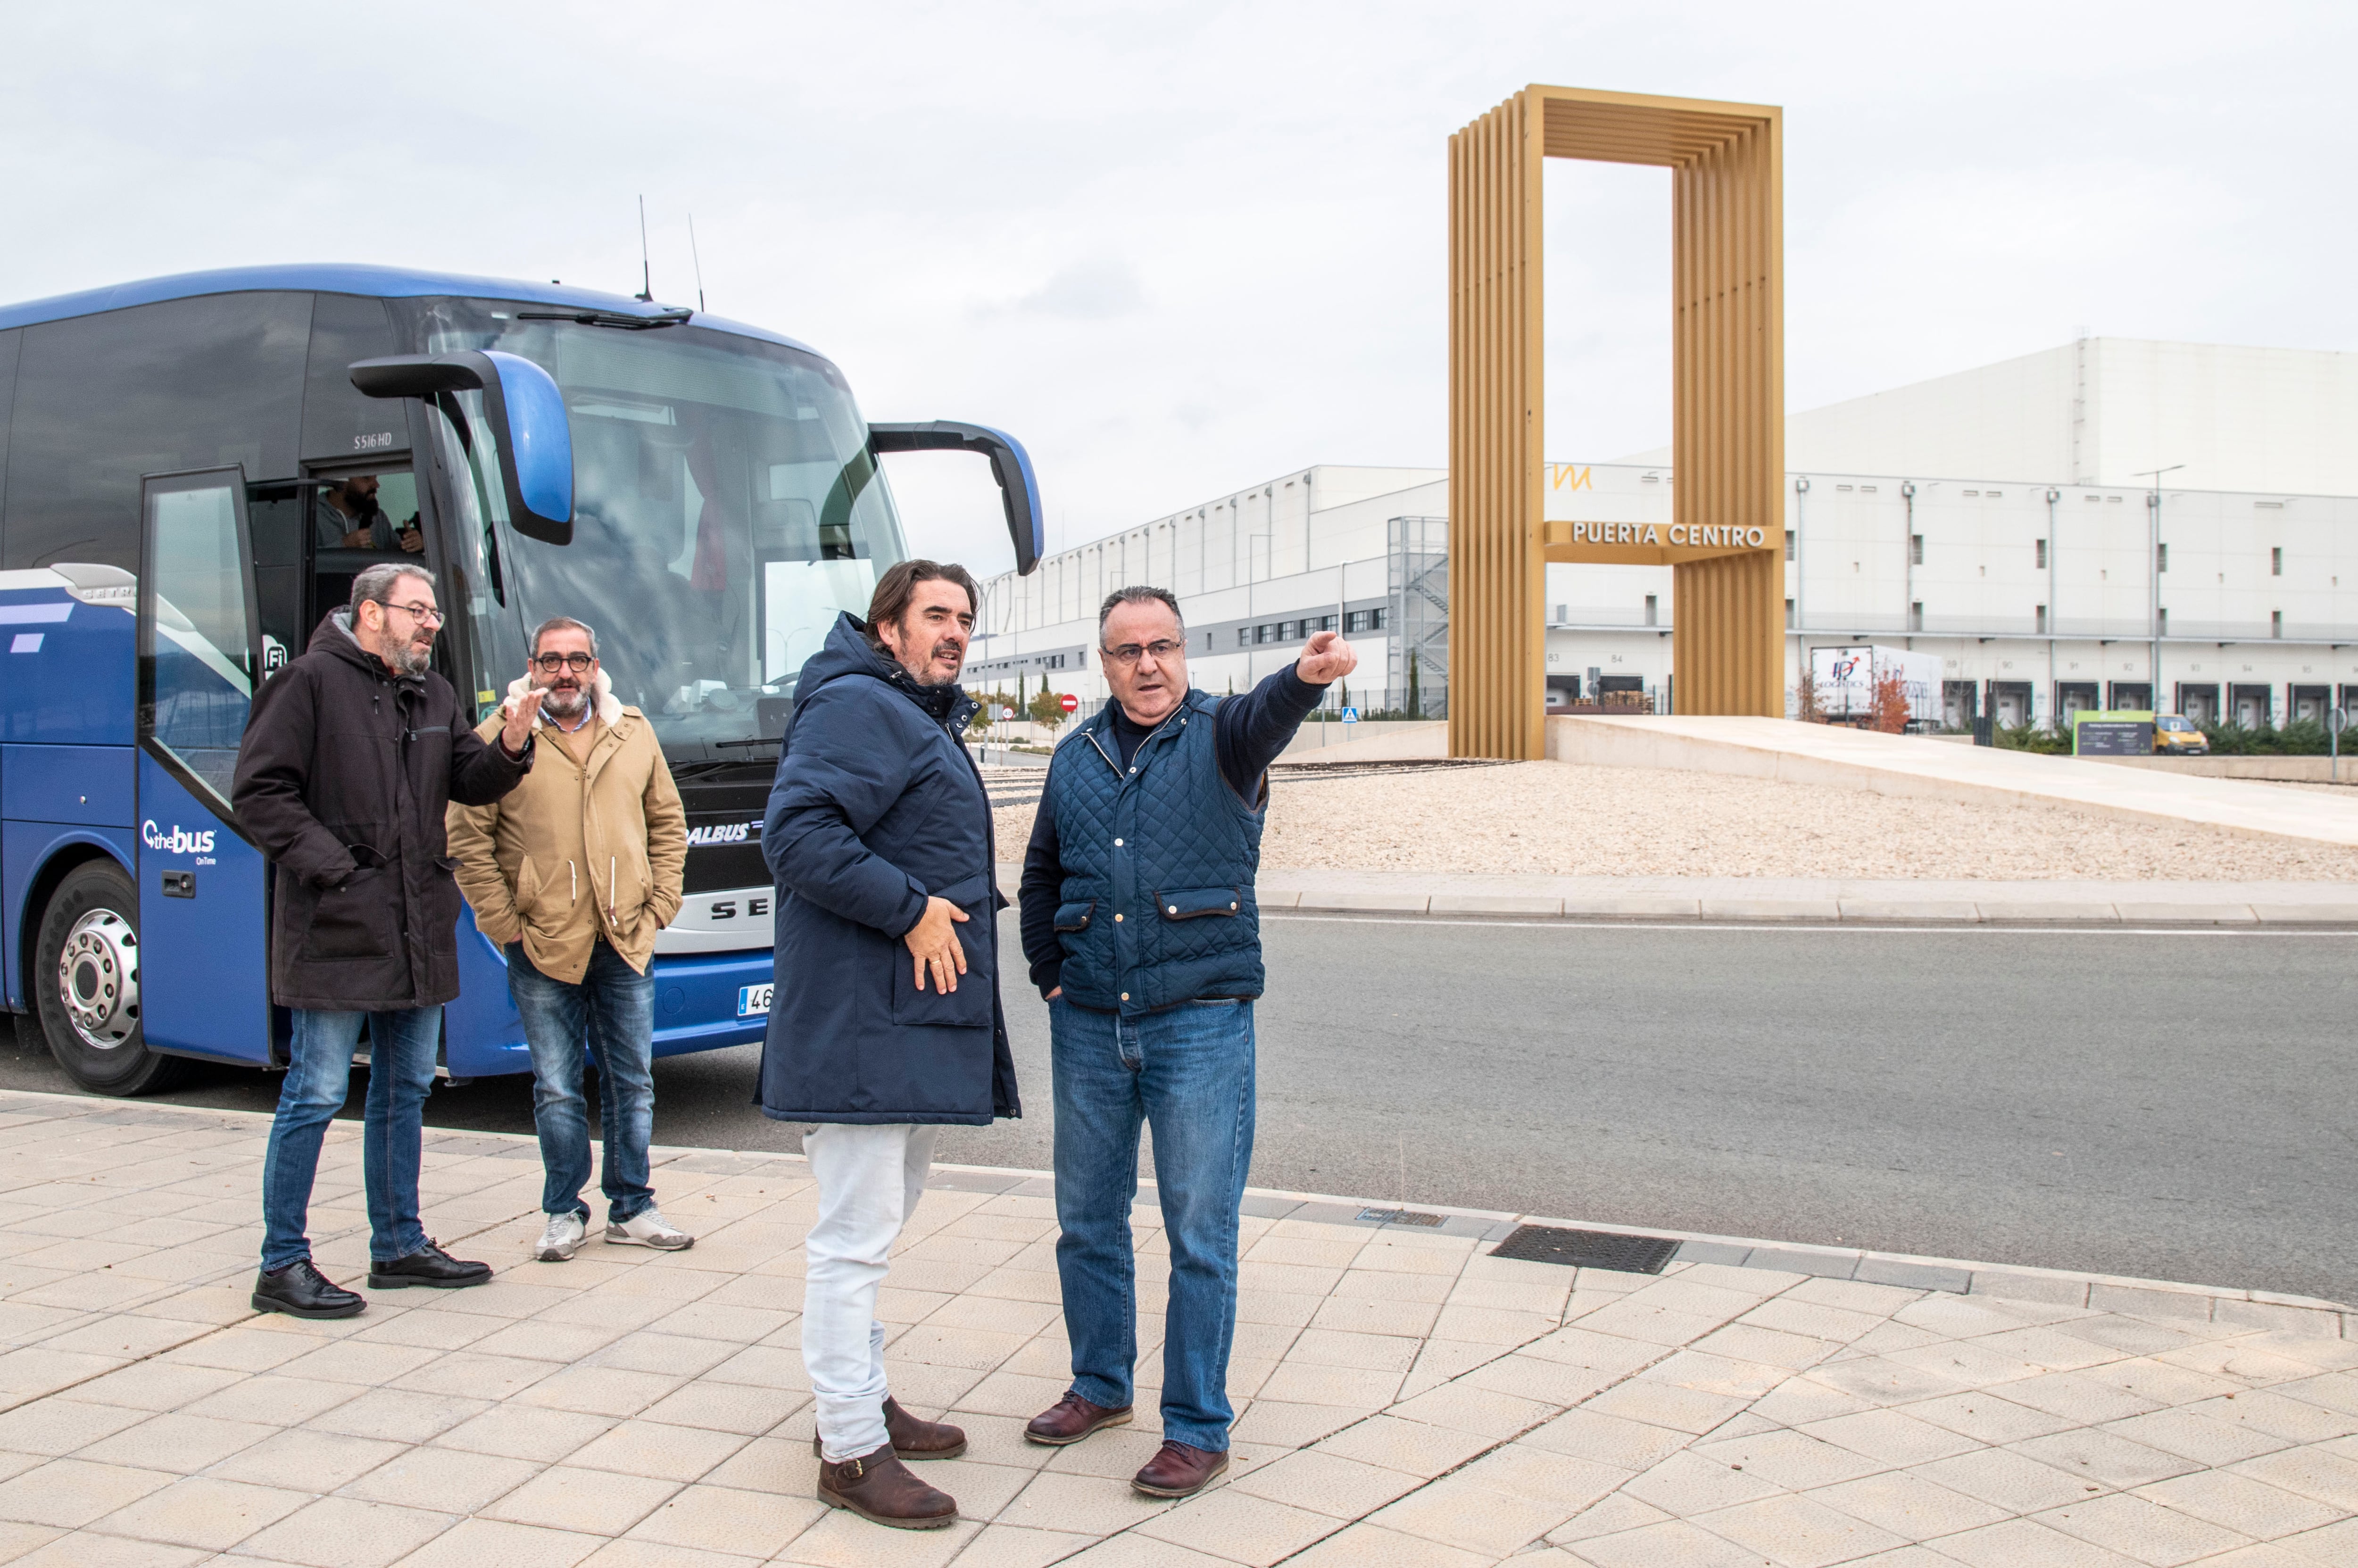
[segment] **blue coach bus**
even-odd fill
[[[773,975],[762,812],[798,673],[841,609],[863,611],[878,573],[905,552],[879,453],[960,449],[990,460],[1022,571],[1042,553],[1042,516],[1029,460],[1012,438],[976,425],[868,425],[837,366],[795,341],[706,314],[589,290],[348,265],[212,271],[0,308],[0,978],[10,1011],[33,1015],[57,1061],[87,1089],[127,1095],[165,1087],[189,1057],[266,1067],[287,1061],[289,1019],[268,1000],[269,877],[225,799],[251,692],[297,654],[371,563],[422,560],[449,613],[435,666],[487,715],[525,667],[527,629],[555,613],[594,624],[617,695],[650,716],[681,790],[690,822],[686,907],[656,945],[658,1054],[758,1039]],[[529,1070],[500,954],[460,916],[462,996],[447,1010],[442,1068],[453,1079]]]

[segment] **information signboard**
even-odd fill
[[[2140,710],[2080,710],[2073,721],[2074,754],[2091,756],[2123,755],[2153,755],[2155,725],[2153,712]]]

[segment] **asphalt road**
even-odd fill
[[[2277,1290],[2358,1302],[2358,1070],[2347,1042],[2358,1008],[2358,935],[1655,927],[1272,916],[1266,924],[1271,989],[1260,1006],[1260,1133],[1251,1180],[1258,1185]],[[676,1144],[795,1150],[799,1129],[765,1120],[750,1104],[758,1051],[749,1048],[659,1062],[657,1139]],[[1028,1117],[990,1129],[946,1129],[940,1159],[1042,1169],[1051,1164],[1045,1013],[1021,988],[1009,997]],[[428,1116],[439,1127],[529,1131],[529,1084],[510,1078],[436,1092]],[[277,1080],[210,1067],[169,1099],[266,1110]],[[69,1088],[48,1057],[0,1051],[0,1085]]]

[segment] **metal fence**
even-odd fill
[[[1415,688],[1401,687],[1362,687],[1354,680],[1332,686],[1306,722],[1335,721],[1347,703],[1360,721],[1446,720],[1449,711],[1448,687],[1432,684]],[[969,738],[1014,744],[1042,744],[1068,731],[1071,726],[1097,716],[1108,699],[1085,697],[1062,724],[1054,729],[1022,719],[995,721],[969,731]]]

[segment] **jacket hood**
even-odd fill
[[[795,700],[799,703],[833,680],[861,676],[885,682],[958,735],[979,705],[957,684],[928,687],[918,684],[899,664],[875,649],[867,637],[867,623],[849,611],[840,611],[821,649],[806,661],[796,682]]]
[[[594,697],[598,720],[611,727],[618,722],[626,711],[625,708],[613,694],[611,676],[600,667],[594,681]],[[510,685],[500,708],[503,714],[511,713],[530,687],[530,676],[518,676]],[[547,717],[545,709],[535,718],[535,730],[547,726]]]
[[[345,659],[388,681],[421,682],[424,676],[398,676],[378,656],[361,645],[352,628],[350,607],[342,607],[332,611],[322,621],[307,645],[306,653],[327,653]]]

